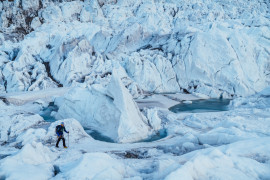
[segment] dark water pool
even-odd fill
[[[96,140],[103,141],[107,142],[114,143],[114,140],[109,137],[103,135],[99,132],[98,131],[86,128],[84,128],[85,132],[90,135],[90,136]]]
[[[205,100],[195,100],[190,104],[181,103],[170,108],[168,109],[171,111],[175,113],[184,112],[191,112],[195,113],[204,112],[213,112],[222,111],[226,111],[228,110],[228,106],[230,102],[230,99],[207,99]]]
[[[99,132],[91,129],[85,128],[84,129],[86,132],[88,134],[93,138],[96,140],[108,142],[113,143],[115,143],[115,141],[109,137],[103,135]],[[163,138],[167,136],[167,131],[165,129],[161,129],[163,130],[160,130],[155,134],[146,139],[139,141],[140,142],[152,142]]]

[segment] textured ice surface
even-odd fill
[[[43,106],[47,105],[45,101],[39,100],[22,105],[7,105],[1,101],[1,108],[6,120],[1,122],[1,138],[0,161],[0,178],[12,179],[81,179],[85,178],[116,179],[130,178],[135,179],[176,179],[180,177],[187,179],[201,178],[206,179],[242,179],[269,179],[270,169],[269,139],[270,131],[269,87],[263,91],[247,98],[240,98],[233,100],[228,111],[201,113],[183,113],[175,114],[163,108],[145,108],[142,112],[147,120],[149,127],[160,133],[165,130],[166,137],[151,142],[147,141],[134,143],[109,143],[95,140],[88,135],[78,121],[74,119],[61,119],[53,123],[46,122],[37,114]],[[78,102],[65,96],[67,104],[69,100],[79,106],[72,113],[82,115],[91,111],[87,107],[97,107],[98,104],[87,105],[90,93],[89,89],[76,87],[76,91],[72,90],[67,94],[77,92],[73,97],[82,97]],[[55,126],[61,123],[65,123],[66,129],[70,132],[69,136],[65,133],[66,142],[69,148],[64,150],[60,142],[60,148],[55,148],[56,139]],[[117,109],[125,104],[121,99],[121,93],[117,91],[118,102],[111,101],[107,104]],[[45,100],[53,91],[49,90],[38,95]],[[106,93],[112,97],[112,90],[109,94],[106,89],[99,89],[99,94]],[[124,131],[128,137],[129,133],[128,124],[126,124]],[[25,93],[21,93],[17,98],[27,99]],[[105,131],[109,126],[109,122],[102,124]],[[122,106],[122,114],[127,113]],[[78,112],[86,108],[88,112]],[[37,93],[34,97],[39,98]],[[183,94],[180,98],[185,99]],[[117,84],[109,85],[115,87]],[[99,122],[92,122],[92,125]],[[139,136],[129,136],[133,138]]]
[[[216,98],[220,97],[245,96],[259,92],[269,84],[269,39],[270,35],[269,26],[269,3],[265,1],[219,1],[215,2],[198,0],[194,1],[139,1],[135,0],[123,1],[73,1],[69,2],[31,1],[24,0],[11,2],[7,1],[1,3],[2,14],[0,20],[1,32],[0,69],[1,92],[24,91],[32,91],[59,86],[70,86],[78,83],[93,84],[106,84],[116,61],[120,64],[127,74],[126,78],[122,80],[135,98],[146,92],[164,93],[186,92],[202,94]]]
[[[54,95],[64,94],[54,102],[61,108],[55,114],[60,120],[54,123],[45,122],[38,114],[49,102],[54,100],[53,91],[43,91],[32,96],[21,94],[14,99],[1,97],[0,106],[0,179],[176,179],[180,178],[185,179],[270,179],[269,131],[270,127],[269,91],[270,71],[270,30],[269,1],[261,0],[222,0],[218,1],[202,0],[159,0],[99,0],[87,1],[16,0],[16,1],[0,1],[0,92],[36,91],[59,87],[75,87],[66,96],[62,90]],[[176,93],[179,92],[191,93],[200,97],[227,98],[239,96],[245,97],[233,100],[228,112],[194,113],[185,113],[175,114],[165,109],[165,104],[176,103],[169,100],[158,105],[164,109],[144,106],[141,113],[131,95],[139,100],[151,93]],[[150,133],[166,130],[167,136],[154,142],[120,143],[111,143],[96,141],[85,133],[80,123],[84,126],[88,125],[121,142],[133,142],[144,138]],[[70,145],[68,149],[55,149],[54,126],[64,121],[66,126],[71,133],[65,136]],[[66,115],[76,119],[63,119]],[[113,76],[116,68],[118,77]]]

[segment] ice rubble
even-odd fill
[[[29,128],[38,124],[43,121],[43,118],[36,114],[30,113],[32,112],[16,111],[9,111],[9,107],[3,107],[6,105],[2,105],[4,106],[1,106],[1,112],[2,116],[0,118],[0,141],[1,143],[5,142],[9,142],[11,141],[23,132]]]
[[[1,37],[0,59],[4,61],[0,67],[3,72],[0,76],[1,84],[1,91],[23,91],[44,89],[57,86],[70,86],[77,82],[89,84],[106,82],[107,75],[114,68],[107,61],[118,61],[126,71],[134,87],[132,95],[136,96],[143,92],[185,92],[205,94],[211,97],[217,97],[246,96],[260,91],[269,84],[269,39],[270,35],[269,26],[269,3],[256,1],[220,1],[216,2],[197,0],[192,2],[188,1],[134,1],[73,1],[69,2],[35,1],[31,3],[25,0],[20,5],[20,1],[8,2],[0,2],[2,11],[0,22],[2,30]],[[136,88],[144,90],[134,94]],[[99,65],[106,64],[106,68]],[[19,64],[21,68],[16,68]]]
[[[29,179],[40,179],[45,180],[52,177],[53,175],[53,166],[50,162],[56,159],[57,158],[56,154],[52,152],[49,148],[43,145],[42,143],[33,141],[33,142],[24,146],[21,151],[14,155],[6,158],[0,163],[0,177],[6,178],[9,179],[20,179],[24,180]]]
[[[63,179],[67,178],[74,179],[82,178],[113,179],[123,179],[127,178],[142,179],[174,179],[181,177],[188,179],[202,178],[207,179],[247,179],[269,179],[269,144],[270,110],[268,102],[269,87],[263,91],[247,98],[239,98],[234,100],[229,111],[191,114],[187,113],[176,114],[160,108],[145,109],[144,113],[148,119],[153,129],[165,128],[168,134],[166,138],[153,142],[142,142],[125,144],[100,142],[93,139],[86,134],[79,122],[73,119],[62,119],[50,124],[43,121],[40,116],[33,114],[27,119],[29,110],[37,112],[41,105],[35,102],[20,106],[1,104],[2,114],[6,111],[6,118],[11,118],[20,115],[20,121],[9,121],[13,134],[7,142],[1,144],[0,155],[0,178],[15,179],[19,177],[26,179],[30,177],[36,178],[35,172],[39,173],[40,179]],[[113,73],[111,78],[114,82],[109,83],[108,90],[96,85],[95,98],[98,93],[104,99],[109,98],[109,105],[117,109],[119,101],[114,104],[110,98],[116,94],[120,101],[121,95],[129,92],[123,85],[118,76]],[[67,129],[70,133],[70,146],[68,150],[60,148],[55,149],[55,126],[61,123],[65,123]],[[75,93],[73,97],[84,97],[86,101],[93,92],[93,88],[78,87],[73,89],[69,93]],[[87,107],[91,101],[84,104],[69,98],[67,93],[64,101]],[[79,116],[84,113],[71,111]],[[236,109],[233,104],[240,102]],[[250,104],[240,104],[243,102],[250,102]],[[77,110],[85,109],[78,106]],[[51,91],[45,91],[43,93],[51,93]],[[41,98],[48,97],[41,94]],[[116,91],[123,90],[122,94]],[[25,93],[21,93],[22,99]],[[125,104],[121,100],[120,105]],[[23,124],[27,125],[25,130]]]
[[[34,112],[41,107],[39,103],[31,102],[26,105],[15,106],[13,105],[7,105],[1,102],[1,110],[6,112],[1,123],[1,132],[0,167],[0,178],[7,179],[51,179],[49,178],[60,179],[67,178],[74,179],[78,178],[115,179],[122,179],[125,173],[125,166],[118,160],[105,153],[90,153],[82,154],[80,150],[75,150],[68,156],[66,158],[61,150],[54,147],[56,142],[55,127],[62,122],[64,122],[67,129],[70,133],[70,137],[66,136],[67,145],[71,145],[71,147],[84,142],[84,141],[91,144],[95,147],[95,142],[84,130],[80,123],[74,119],[62,119],[51,124],[45,123],[43,119],[38,115],[33,113],[29,115],[28,111],[31,110]],[[9,132],[4,131],[8,128]],[[89,168],[91,169],[91,173],[89,173]],[[62,144],[60,144],[60,148],[62,148]],[[69,161],[71,157],[73,161]],[[52,92],[48,91],[49,95]],[[73,155],[78,154],[78,156]]]
[[[263,163],[262,157],[269,157],[270,155],[267,150],[269,147],[269,137],[265,138],[257,139],[245,141],[235,143],[228,146],[224,146],[217,148],[212,148],[204,150],[197,152],[190,153],[181,157],[179,161],[186,162],[174,171],[169,174],[165,179],[168,180],[172,179],[176,179],[180,177],[187,180],[198,179],[252,179],[266,179],[270,178],[269,172],[270,170],[268,163]]]
[[[269,88],[254,96],[233,100],[230,111],[203,114],[173,114],[163,109],[144,109],[147,120],[142,116],[128,91],[135,97],[139,97],[142,93],[187,92],[214,97],[244,96],[258,92],[269,85],[269,72],[270,32],[269,9],[270,5],[268,1],[223,0],[214,2],[209,0],[179,1],[128,0],[55,2],[48,0],[22,1],[0,1],[1,16],[0,21],[0,92],[31,91],[63,86],[77,86],[62,98],[56,100],[60,108],[56,115],[60,120],[52,124],[46,129],[40,116],[30,112],[27,106],[7,106],[0,101],[1,113],[0,124],[1,140],[0,159],[0,179],[29,179],[29,175],[35,179],[94,178],[107,179],[176,179],[180,177],[188,179],[269,179],[269,129],[270,125]],[[120,142],[128,142],[140,140],[148,135],[150,126],[155,130],[165,127],[169,135],[165,139],[149,143],[119,144],[97,142],[87,135],[80,124],[74,119],[61,119],[65,117],[73,117],[79,120],[82,124],[103,132]],[[70,141],[73,145],[67,151],[57,150],[53,147],[55,142],[54,126],[64,121],[71,132]],[[116,67],[120,75],[116,78],[113,71]],[[86,174],[90,167],[92,174]],[[128,159],[135,157],[143,159]]]
[[[76,119],[85,127],[91,128],[112,139],[116,142],[126,143],[127,142],[132,142],[144,139],[149,135],[150,129],[148,126],[146,118],[141,114],[137,105],[130,94],[121,81],[118,71],[114,70],[111,79],[106,90],[101,86],[93,86],[86,88],[75,88],[70,91],[64,97],[56,98],[55,103],[59,108],[58,112],[55,115],[56,119],[71,118],[71,117]]]

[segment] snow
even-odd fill
[[[265,142],[270,138],[266,138],[254,139],[237,143],[232,144],[228,146],[223,146],[219,148],[211,148],[207,150],[200,152],[193,153],[191,159],[188,159],[191,157],[184,157],[179,161],[186,161],[186,163],[168,175],[165,179],[174,179],[178,177],[182,177],[185,179],[195,179],[199,178],[206,179],[259,179],[257,178],[268,179],[269,177],[269,162],[264,164],[260,162],[260,156],[269,157],[269,153],[267,153],[267,148],[269,148],[269,143]],[[261,154],[257,158],[256,154]]]
[[[22,105],[31,102],[41,99],[46,100],[49,102],[54,100],[55,97],[62,95],[66,93],[71,89],[69,88],[51,88],[53,89],[48,89],[39,91],[31,92],[20,92],[6,93],[0,94],[0,97],[5,99],[8,102],[12,104],[18,105]]]
[[[137,102],[138,106],[140,109],[147,108],[152,108],[156,107],[168,109],[168,108],[173,106],[177,104],[179,104],[179,102],[166,97],[166,96],[158,94],[153,94],[155,95],[147,96],[145,97],[147,98],[139,99],[134,100]]]
[[[37,141],[42,141],[44,138],[46,134],[46,130],[41,128],[37,129],[29,128],[26,132],[21,134],[16,138],[16,142],[21,142],[21,146],[22,144],[23,146],[34,141],[39,142]]]
[[[210,97],[205,97],[198,96],[191,94],[176,93],[174,94],[155,94],[145,95],[145,97],[141,98],[142,97],[135,99],[140,109],[147,108],[153,108],[157,107],[167,109],[182,102],[196,100],[203,99],[207,99]]]
[[[62,173],[53,178],[54,179],[107,179],[118,180],[123,179],[123,175],[125,172],[125,168],[123,164],[116,159],[115,159],[104,153],[85,153],[81,158],[74,162],[67,164],[60,169]]]
[[[5,158],[2,162],[1,160],[0,169],[0,175],[5,178],[10,179],[30,179],[28,178],[37,179],[44,179],[44,180],[52,177],[53,175],[53,167],[51,163],[50,162],[55,159],[56,159],[57,156],[53,153],[52,153],[48,147],[44,146],[40,143],[37,143],[33,141],[31,144],[27,144],[23,147],[21,151],[14,155],[10,157]]]
[[[3,142],[8,141],[22,133],[25,130],[43,121],[42,117],[39,116],[39,115],[31,113],[32,112],[23,112],[18,111],[8,112],[8,109],[1,108],[1,109],[3,116],[0,117],[0,130],[1,135],[0,138],[0,142]]]

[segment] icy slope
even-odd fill
[[[0,76],[0,90],[9,92],[39,90],[59,86],[69,86],[79,83],[94,84],[98,83],[106,84],[115,62],[119,62],[129,76],[122,80],[135,98],[143,92],[195,92],[217,97],[245,96],[259,91],[269,85],[270,31],[269,2],[261,0],[245,1],[228,0],[216,1],[201,0],[189,1],[155,1],[151,0],[87,1],[55,2],[48,0],[37,1],[20,0],[12,2],[6,1],[0,3],[1,14],[0,23],[0,68],[2,72]]]

